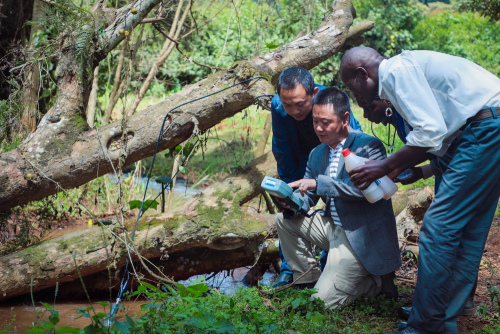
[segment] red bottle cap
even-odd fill
[[[348,156],[351,152],[349,149],[344,149],[342,152],[342,153],[344,157]]]

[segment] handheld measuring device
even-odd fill
[[[301,209],[303,204],[303,198],[298,194],[294,193],[292,188],[286,183],[281,180],[265,176],[261,184],[261,187],[273,196],[280,199],[287,204],[291,209],[296,211]]]

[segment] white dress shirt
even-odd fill
[[[382,61],[379,67],[379,96],[383,99],[390,100],[396,109],[413,129],[407,137],[407,146],[430,147],[429,152],[439,156],[444,154],[455,137],[460,133],[459,129],[465,124],[467,119],[477,114],[481,109],[494,106],[500,107],[500,79],[481,67],[466,59],[431,51],[405,51],[399,55]]]

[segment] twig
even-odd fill
[[[222,50],[219,58],[216,64],[216,66],[218,66],[224,54],[227,43],[228,35],[229,37],[229,32],[231,21],[233,14],[236,10],[236,6],[234,6],[234,2],[232,2],[233,4],[234,10],[232,11],[228,21],[228,23],[226,31],[225,38]]]
[[[416,284],[417,282],[416,280],[412,280],[396,276],[396,278],[397,280],[405,282],[410,283]]]
[[[398,239],[399,241],[405,243],[416,246],[420,246],[418,245],[420,244],[412,242],[407,240],[399,239]]]
[[[96,316],[95,309],[93,308],[91,300],[85,285],[79,268],[76,260],[76,256],[77,252],[75,250],[73,253],[73,259],[77,273],[81,282],[83,289],[88,300],[92,310],[94,314],[94,316]]]
[[[263,196],[266,203],[267,208],[270,214],[274,214],[276,213],[273,206],[272,202],[269,196],[266,192],[262,192],[262,196]]]
[[[296,282],[313,270],[314,268],[318,266],[319,263],[324,257],[327,253],[325,252],[316,262],[313,266],[310,267],[307,271],[302,274],[296,279],[291,283],[283,287],[274,290],[274,292],[280,292],[285,290],[291,287],[296,284]]]
[[[165,20],[167,18],[161,17],[157,18],[146,18],[142,20],[139,24],[144,24],[160,22]]]
[[[179,47],[179,41],[176,40],[172,38],[162,31],[160,27],[159,27],[154,23],[153,22],[153,27],[161,34],[166,38],[173,42],[174,43],[177,50],[187,59],[191,62],[195,63],[197,65],[208,68],[214,70],[221,70],[221,68],[204,64],[200,63],[196,61],[191,57],[190,57],[182,51]]]
[[[37,319],[37,323],[39,321],[38,312],[36,311],[36,307],[33,294],[33,285],[34,277],[32,274],[30,282],[30,294],[33,306],[34,314],[35,312],[35,318]]]

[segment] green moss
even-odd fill
[[[234,191],[233,189],[227,189],[226,191],[222,192],[216,192],[215,195],[220,199],[225,199],[229,201],[231,201],[233,199],[233,195]]]
[[[147,230],[157,226],[163,226],[166,230],[170,230],[171,231],[176,229],[181,225],[179,224],[187,219],[184,215],[181,215],[170,218],[162,220],[155,218],[152,219],[146,222],[146,218],[139,222],[137,230],[140,231]]]
[[[57,250],[64,250],[68,249],[69,246],[67,242],[68,241],[62,240],[60,241],[59,241],[57,246],[56,247]]]

